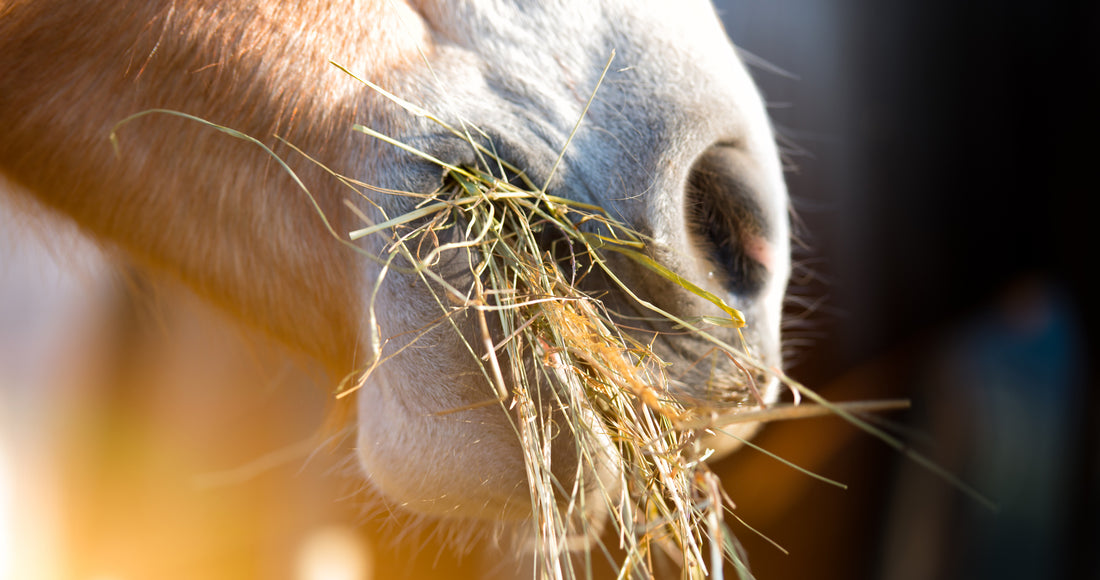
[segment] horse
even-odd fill
[[[416,517],[460,523],[517,523],[533,518],[523,454],[507,405],[485,404],[501,398],[461,338],[478,334],[477,315],[454,316],[454,328],[441,325],[434,290],[410,270],[390,269],[378,260],[387,241],[376,235],[352,242],[346,233],[416,209],[419,199],[389,192],[434,192],[445,167],[471,167],[489,150],[556,197],[598,207],[644,236],[647,259],[737,306],[746,324],[740,329],[717,327],[713,334],[746,346],[765,368],[780,368],[780,316],[790,268],[786,193],[778,151],[761,97],[709,3],[605,0],[435,2],[430,0],[283,3],[192,0],[144,2],[4,0],[0,5],[0,170],[8,219],[37,234],[61,231],[94,247],[105,264],[155,284],[181,288],[220,318],[305,363],[330,386],[358,381],[377,359],[385,357],[347,398],[354,398],[354,454],[362,476],[386,504]],[[614,260],[613,272],[634,294],[679,318],[720,314],[713,303],[634,261]],[[691,367],[709,348],[695,336],[652,328],[642,330],[662,337],[653,343],[671,364]],[[716,366],[721,393],[687,384],[687,396],[703,400],[747,392],[754,377],[731,362]],[[578,457],[561,438],[549,449],[564,487],[572,484]],[[737,449],[739,439],[718,435],[708,442],[716,458]],[[777,380],[759,374],[762,403],[776,401]],[[436,118],[469,130],[463,136],[443,129]],[[393,141],[368,138],[354,126],[368,127]],[[345,176],[370,186],[353,193]],[[606,302],[622,305],[621,293],[607,291]],[[746,438],[757,426],[749,422],[735,431]],[[456,226],[452,240],[469,234]]]

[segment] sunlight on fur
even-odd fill
[[[363,538],[352,529],[340,526],[329,526],[310,531],[298,548],[297,563],[297,580],[369,580],[374,577],[372,572],[373,556],[370,547]]]

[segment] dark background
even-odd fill
[[[913,2],[789,0],[726,0],[717,5],[734,43],[766,63],[749,66],[763,91],[792,168],[787,174],[799,241],[789,314],[790,374],[834,399],[905,397],[913,401],[912,411],[887,415],[890,430],[1000,506],[996,513],[876,440],[830,418],[768,427],[759,442],[850,486],[845,492],[741,454],[719,468],[741,514],[792,554],[785,556],[743,528],[739,531],[757,578],[1100,578],[1094,550],[1100,546],[1097,405],[1089,337],[1096,326],[1095,182],[1100,41],[1100,9],[1091,6],[1032,2]]]

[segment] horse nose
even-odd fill
[[[685,219],[688,236],[698,252],[714,267],[706,275],[737,297],[750,298],[765,292],[771,279],[781,273],[781,226],[776,204],[778,192],[773,191],[753,157],[734,144],[718,143],[707,148],[693,163],[688,175],[685,193]]]

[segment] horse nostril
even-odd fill
[[[764,193],[753,184],[751,161],[745,153],[733,145],[717,144],[707,149],[693,164],[687,182],[685,200],[688,232],[700,249],[716,267],[715,275],[731,293],[743,296],[757,294],[763,290],[768,280],[772,249],[768,239],[772,232],[759,197]]]

